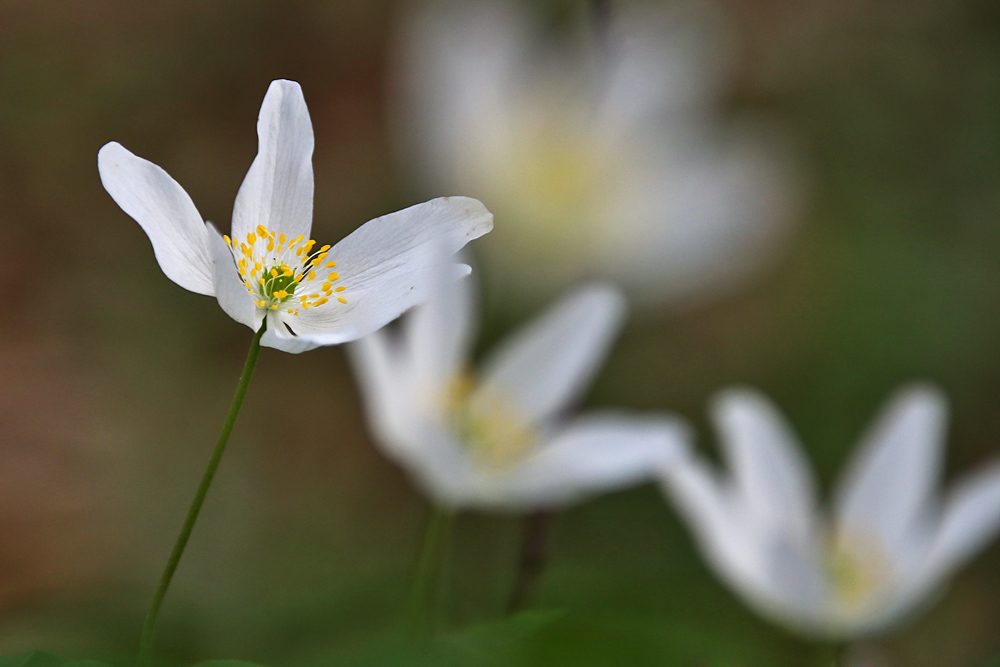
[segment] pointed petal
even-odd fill
[[[760,522],[737,492],[716,476],[708,464],[696,457],[688,457],[677,464],[663,469],[661,480],[664,491],[672,500],[692,532],[712,569],[754,608],[768,616],[796,627],[813,629],[822,622],[827,592],[815,541],[802,542],[797,535],[767,525]]]
[[[281,321],[274,321],[276,316],[270,315],[268,329],[262,337],[261,342],[261,346],[275,349],[292,354],[297,354],[313,350],[322,345],[314,341],[291,337],[284,337],[275,333],[282,325]]]
[[[468,242],[488,232],[492,227],[492,216],[478,200],[461,197],[446,197],[429,201],[370,221],[348,236],[329,251],[329,258],[336,261],[346,305],[332,302],[319,308],[302,311],[293,326],[299,335],[324,345],[337,344],[357,339],[380,328],[411,307],[426,300],[428,284],[425,272],[432,270],[442,253],[451,256]],[[451,264],[448,270],[454,278],[468,274],[469,266]]]
[[[487,404],[498,400],[514,402],[518,413],[529,423],[539,422],[565,408],[580,395],[592,378],[622,325],[625,313],[625,301],[620,292],[609,285],[595,284],[577,290],[504,342],[491,354],[483,365],[482,383],[470,400]]]
[[[430,283],[427,302],[415,308],[403,323],[402,340],[415,385],[414,390],[432,390],[444,395],[465,369],[472,340],[475,334],[476,306],[474,291],[476,281],[470,276],[456,280],[450,267],[446,263],[448,257],[441,257],[442,263],[429,272]]]
[[[312,163],[314,140],[310,118],[299,83],[277,79],[270,84],[259,114],[257,125],[259,143],[258,152],[237,194],[233,210],[232,237],[241,241],[259,225],[293,238],[301,234],[308,237],[311,229],[314,185]]]
[[[709,563],[719,576],[741,593],[749,592],[752,597],[768,595],[766,591],[769,577],[760,541],[753,540],[748,527],[743,524],[732,495],[708,464],[696,456],[692,456],[662,470],[662,488],[690,529]]]
[[[845,530],[878,538],[891,557],[905,550],[912,531],[916,529],[931,508],[932,494],[939,478],[947,415],[946,399],[940,391],[929,385],[918,385],[903,390],[896,394],[885,408],[853,457],[839,483],[834,498],[835,519]]]
[[[214,290],[220,306],[230,317],[256,331],[260,326],[262,317],[256,314],[253,299],[247,291],[240,277],[233,255],[221,235],[213,225],[208,225],[207,239],[213,262],[213,272]]]
[[[935,577],[943,577],[975,553],[996,536],[1000,526],[1000,462],[994,462],[986,468],[968,476],[949,494],[943,510],[936,539],[930,555],[931,567]]]
[[[496,486],[485,500],[505,507],[538,509],[559,507],[582,499],[588,495],[627,487],[653,479],[664,468],[680,458],[687,447],[690,436],[688,427],[677,419],[606,412],[588,415],[577,419],[554,436],[508,475],[499,478]]]
[[[102,184],[118,205],[141,226],[151,241],[156,258],[165,275],[177,284],[190,291],[210,296],[214,294],[212,261],[207,246],[207,235],[204,222],[187,193],[160,167],[131,153],[116,142],[110,142],[99,150],[98,163]]]
[[[405,440],[412,429],[408,428],[410,410],[404,402],[411,395],[409,379],[409,360],[401,358],[399,351],[385,331],[379,330],[347,345],[347,353],[357,379],[368,424],[376,439],[383,442],[399,442]]]
[[[811,538],[815,508],[815,491],[813,479],[794,436],[782,416],[766,397],[752,389],[731,389],[719,394],[712,407],[712,416],[720,433],[724,455],[733,473],[737,496],[754,519],[771,530],[779,529],[803,543]]]

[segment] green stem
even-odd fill
[[[260,342],[267,326],[266,317],[260,328],[255,334],[225,422],[206,469],[154,595],[145,619],[140,647],[140,662],[144,665],[150,664],[152,644],[158,615],[164,598],[183,554],[226,447],[230,435],[240,410],[252,376],[260,350]]]
[[[507,609],[510,615],[524,610],[535,601],[549,557],[550,536],[553,513],[549,511],[537,511],[525,516],[523,526],[523,534],[516,578]]]
[[[454,522],[454,514],[452,510],[435,506],[427,524],[418,559],[409,601],[407,617],[409,629],[415,634],[422,634],[432,626],[433,616],[433,604],[438,583],[442,559],[447,549]]]

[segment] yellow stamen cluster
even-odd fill
[[[512,401],[500,396],[474,393],[475,382],[471,376],[463,374],[454,379],[446,391],[445,401],[447,412],[451,415],[452,423],[462,442],[485,471],[503,472],[528,456],[538,442],[538,433],[521,416]]]
[[[289,240],[284,233],[276,233],[259,224],[255,231],[248,233],[244,242],[234,241],[227,236],[223,237],[235,258],[241,279],[259,309],[282,310],[298,317],[300,310],[324,306],[335,293],[337,301],[345,305],[348,300],[341,294],[346,287],[333,285],[340,277],[338,273],[327,271],[336,267],[336,262],[326,260],[331,246],[325,245],[314,251],[315,240],[304,240],[304,234]]]

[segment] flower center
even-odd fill
[[[860,613],[881,601],[877,594],[888,581],[889,567],[887,560],[879,545],[871,539],[838,531],[832,538],[827,551],[827,578],[833,590],[835,604],[848,614]]]
[[[452,382],[446,395],[447,409],[459,438],[479,464],[488,471],[501,472],[509,469],[528,454],[538,442],[538,433],[524,421],[512,402],[499,395],[473,394],[474,381],[469,375],[460,375]]]
[[[243,283],[258,309],[281,310],[295,316],[299,315],[300,311],[323,306],[334,296],[342,305],[347,303],[346,297],[341,294],[347,288],[333,284],[340,279],[339,273],[329,271],[336,266],[336,262],[327,260],[329,244],[314,250],[315,240],[304,241],[304,234],[289,240],[284,233],[276,234],[262,225],[258,225],[255,231],[248,234],[244,243],[223,236],[234,257]]]

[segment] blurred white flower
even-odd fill
[[[482,245],[486,268],[513,287],[536,297],[584,276],[612,279],[644,303],[696,300],[727,289],[769,261],[787,232],[797,206],[799,188],[784,145],[767,126],[745,121],[727,125],[720,116],[725,73],[730,61],[726,35],[706,12],[686,12],[677,6],[614,3],[606,29],[558,36],[544,32],[541,16],[530,13],[528,3],[475,1],[427,3],[407,24],[399,47],[396,108],[401,143],[406,145],[416,173],[429,188],[455,188],[484,200],[505,224]]]
[[[438,273],[431,299],[402,321],[401,331],[378,331],[348,347],[359,377],[370,426],[384,451],[411,472],[426,492],[442,505],[507,509],[545,509],[571,502],[589,493],[622,487],[653,478],[657,470],[679,456],[685,431],[677,421],[661,416],[639,416],[618,412],[596,412],[567,421],[560,417],[586,387],[617,333],[625,311],[622,296],[609,286],[593,285],[577,290],[500,346],[486,359],[479,379],[473,379],[466,366],[474,331],[475,310],[471,280],[454,281]]]
[[[428,245],[442,245],[450,254],[492,229],[492,216],[479,201],[463,197],[439,198],[370,221],[334,246],[315,247],[314,240],[306,240],[312,227],[313,187],[312,156],[314,141],[311,123],[299,83],[277,79],[271,84],[263,102],[257,124],[259,150],[236,196],[232,224],[233,239],[221,236],[211,224],[206,225],[187,193],[162,168],[134,155],[113,141],[99,151],[99,170],[104,187],[122,209],[139,223],[152,243],[156,259],[166,276],[189,291],[217,297],[222,308],[234,319],[257,331],[267,316],[268,328],[260,343],[292,353],[353,340],[382,326],[422,299],[418,276],[427,269]]]
[[[693,458],[664,470],[665,490],[674,498],[714,569],[756,609],[782,623],[810,634],[846,639],[882,631],[898,623],[929,598],[943,580],[994,536],[1000,526],[1000,462],[996,462],[957,483],[943,499],[938,495],[946,421],[946,400],[936,388],[914,385],[896,395],[861,444],[834,493],[832,511],[824,514],[817,510],[814,483],[791,431],[768,399],[751,390],[729,390],[716,400],[712,416],[721,435],[722,453],[730,475],[720,476],[706,462]]]

